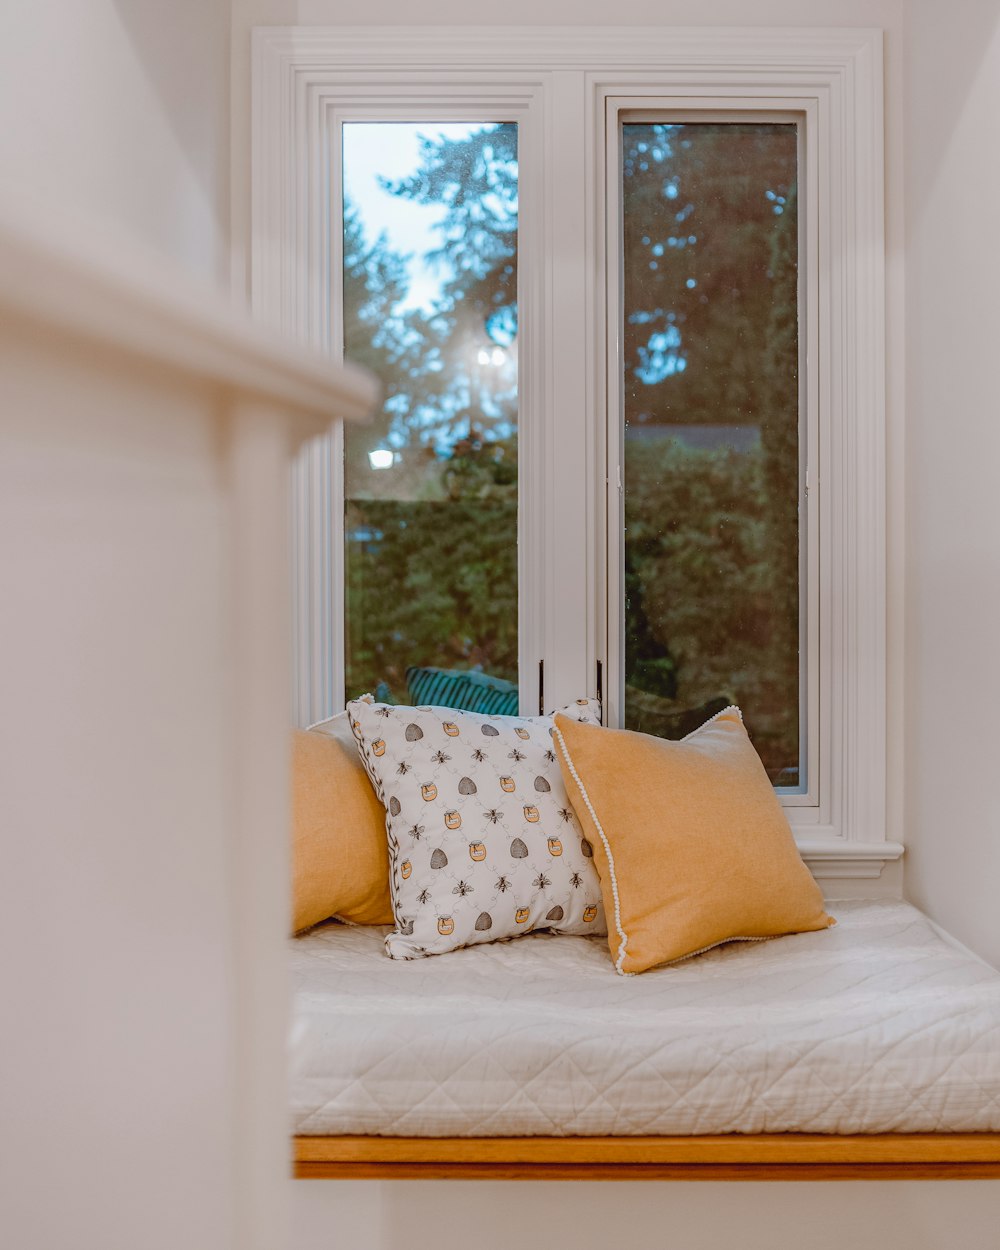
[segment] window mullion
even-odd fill
[[[538,542],[530,542],[541,607],[539,619],[545,667],[545,701],[548,708],[595,692],[599,638],[600,501],[598,497],[597,414],[592,325],[597,294],[593,263],[594,220],[587,207],[594,202],[590,164],[587,81],[583,71],[553,71],[546,85],[542,172],[545,205],[541,214],[545,308],[531,346],[545,366],[538,392],[542,398],[537,445],[544,465],[537,498]]]

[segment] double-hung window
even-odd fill
[[[677,738],[727,703],[736,702],[813,869],[832,875],[875,875],[896,850],[884,843],[884,429],[879,36],[875,32],[519,31],[428,31],[396,41],[385,31],[302,29],[255,32],[254,306],[331,354],[367,365],[382,379],[383,401],[370,427],[333,432],[303,455],[294,479],[299,720],[317,721],[367,689],[384,699],[535,713],[585,694],[603,696],[606,723]]]

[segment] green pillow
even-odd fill
[[[519,695],[517,686],[505,680],[479,672],[412,666],[406,670],[406,680],[409,693],[415,705],[442,706],[489,715],[517,716],[519,709]]]

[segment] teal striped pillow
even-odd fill
[[[479,672],[412,666],[406,670],[406,680],[409,693],[414,704],[446,707],[489,715],[517,716],[519,709],[518,688],[510,682]]]

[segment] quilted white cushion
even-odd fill
[[[362,759],[386,811],[392,904],[397,926],[385,941],[391,958],[410,959],[543,929],[569,934],[606,933],[600,886],[592,854],[567,797],[552,744],[552,717],[524,718],[485,715],[452,709],[375,704],[369,697],[347,704]],[[599,705],[582,699],[563,713],[599,725]]]
[[[943,939],[913,907],[891,899],[836,902],[837,928],[758,943],[733,943],[686,962],[627,978],[615,977],[605,941],[537,934],[517,942],[495,943],[408,965],[384,959],[380,928],[325,924],[290,942],[295,996],[291,1095],[296,1133],[471,1136],[776,1133],[999,1132],[1000,1121],[1000,974]]]

